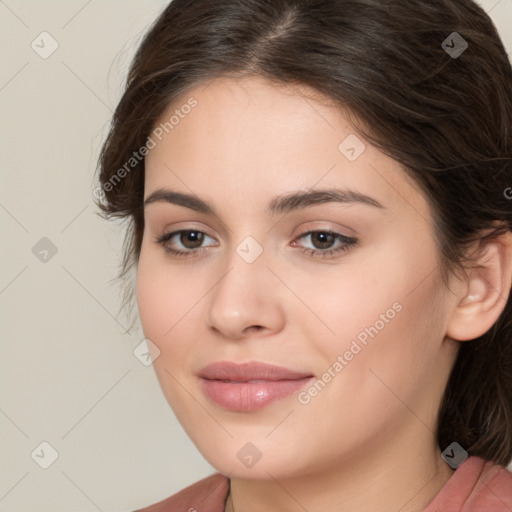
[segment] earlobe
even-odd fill
[[[485,242],[485,246],[471,268],[467,270],[465,284],[461,283],[460,292],[457,298],[458,302],[452,312],[447,327],[446,335],[455,340],[461,341],[472,340],[486,333],[495,323],[504,309],[509,297],[512,279],[512,232],[508,232],[496,239]]]

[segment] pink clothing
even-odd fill
[[[457,468],[455,472],[431,503],[425,508],[423,512],[512,512],[512,474],[504,467],[478,457],[472,456],[467,459]]]
[[[187,487],[170,497],[145,508],[133,512],[224,512],[225,504],[229,490],[229,479],[220,473],[216,473],[198,481]]]
[[[512,512],[512,474],[505,468],[476,456],[471,456],[460,465],[450,479],[423,512]],[[224,512],[225,504],[229,490],[229,479],[219,473],[215,473],[187,487],[170,497],[148,507],[134,512]]]

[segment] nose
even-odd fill
[[[262,336],[277,332],[283,328],[285,316],[282,306],[284,298],[279,296],[280,282],[267,266],[267,262],[264,253],[253,262],[248,263],[234,251],[226,265],[226,270],[220,278],[209,295],[208,316],[208,327],[224,337],[234,340],[239,340],[258,333]]]

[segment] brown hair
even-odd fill
[[[104,217],[128,219],[123,260],[118,278],[125,278],[138,262],[143,234],[144,159],[131,160],[135,152],[145,145],[156,122],[169,105],[193,86],[221,76],[261,76],[276,83],[302,85],[320,93],[349,114],[356,131],[384,153],[404,165],[409,176],[421,187],[432,209],[444,283],[452,270],[463,270],[469,241],[495,237],[511,230],[512,202],[505,192],[512,182],[512,70],[506,51],[488,14],[472,0],[218,0],[174,0],[167,6],[143,38],[131,66],[124,93],[113,116],[111,128],[100,155],[101,200],[97,203]],[[454,440],[470,453],[506,466],[512,457],[512,308],[510,295],[504,310],[492,329],[477,339],[462,343],[439,410],[438,441],[442,451]],[[469,45],[461,55],[454,55],[449,48],[460,48],[462,39]],[[133,299],[133,284],[126,289],[123,307]]]

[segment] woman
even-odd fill
[[[104,196],[99,205],[106,216],[130,219],[121,277],[136,267],[136,293],[139,315],[163,393],[188,435],[217,473],[144,511],[377,511],[381,512],[512,511],[512,476],[504,467],[512,458],[512,315],[510,295],[512,276],[512,70],[506,51],[488,15],[471,0],[174,0],[157,19],[138,49],[100,159],[100,181]]]

